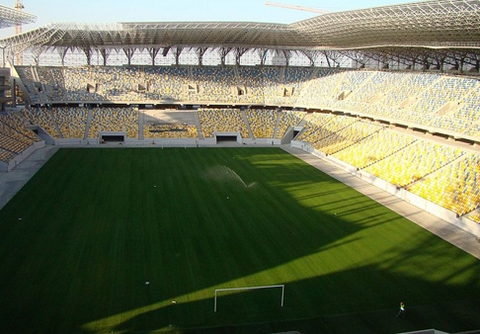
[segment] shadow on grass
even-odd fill
[[[213,298],[197,302],[173,304],[161,309],[142,314],[116,327],[114,331],[125,333],[137,333],[142,324],[158,324],[145,332],[154,332],[159,329],[169,332],[196,333],[271,333],[289,331],[299,331],[305,334],[312,333],[394,333],[433,328],[448,332],[469,331],[480,327],[478,294],[474,295],[465,288],[446,287],[443,283],[433,284],[405,277],[396,277],[397,280],[407,280],[411,290],[406,294],[395,291],[387,291],[392,287],[386,285],[379,280],[375,280],[375,276],[390,275],[389,273],[379,273],[376,267],[365,267],[349,271],[286,284],[285,304],[283,308],[279,306],[279,291],[255,292],[219,297],[217,313],[213,313]],[[205,322],[217,324],[203,329],[201,324],[192,329],[180,323],[170,324],[168,319],[188,318],[188,314],[198,313],[198,308],[202,309]],[[446,296],[465,298],[460,300],[431,301],[423,304],[420,296],[426,291],[443,290]],[[408,304],[405,318],[396,318],[399,295],[403,295]],[[373,280],[367,285],[359,281],[359,276],[364,281]],[[312,292],[305,296],[305,290]],[[305,304],[309,305],[309,309],[305,309]],[[350,312],[357,307],[357,311]],[[339,282],[345,283],[343,287]]]
[[[134,333],[164,331],[224,333],[265,333],[283,330],[299,330],[305,333],[361,333],[407,331],[423,327],[462,330],[480,327],[478,305],[469,301],[480,298],[478,262],[396,215],[278,149],[202,149],[188,150],[122,149],[60,150],[34,178],[0,213],[0,333]],[[278,290],[225,296],[219,298],[220,312],[213,313],[213,293],[216,288],[250,285],[286,284],[285,307],[278,308]],[[198,174],[220,164],[238,173],[243,182],[205,179]],[[408,319],[395,319],[396,306],[401,299],[407,304]],[[243,185],[256,182],[257,186],[248,188]],[[447,306],[455,304],[455,313]]]

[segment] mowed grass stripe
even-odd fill
[[[287,330],[291,324],[316,332],[339,328],[334,320],[341,314],[346,328],[355,328],[358,333],[385,330],[404,331],[441,325],[443,330],[467,330],[480,323],[471,315],[480,312],[472,301],[479,297],[478,261],[399,216],[283,151],[275,148],[175,149],[122,149],[61,149],[0,212],[0,331],[12,333],[30,332],[31,328],[50,333],[131,332],[269,322],[269,329]],[[221,296],[219,313],[213,313],[213,292],[216,288],[279,284],[286,283],[285,308],[279,308],[279,292],[267,291]],[[385,312],[394,314],[399,300],[405,300],[410,309],[425,310],[426,318],[419,316],[400,323],[393,317],[384,318]],[[444,306],[432,312],[432,305],[449,305],[454,302],[461,311],[447,316]],[[266,328],[260,325],[255,332]],[[366,314],[376,315],[371,320]]]

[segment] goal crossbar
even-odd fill
[[[165,140],[161,140],[161,148],[163,149],[167,147],[181,147],[186,149],[187,147],[187,141],[185,140],[172,139],[168,140],[169,139]]]
[[[255,290],[262,289],[281,288],[281,297],[280,306],[283,307],[284,305],[285,287],[284,283],[280,285],[276,285],[258,286],[247,287],[231,288],[225,288],[215,289],[214,300],[214,312],[217,312],[217,300],[218,294],[219,292],[236,291]]]

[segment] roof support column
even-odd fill
[[[238,66],[240,66],[241,62],[241,57],[250,49],[246,48],[235,48],[234,50],[236,62],[237,67]]]
[[[6,49],[5,47],[1,47],[2,53],[2,67],[6,67],[6,60],[5,49]]]
[[[388,58],[387,55],[382,55],[381,59],[379,59],[379,68],[382,69],[389,69],[390,67],[390,60],[392,60]]]
[[[100,49],[99,51],[102,57],[103,61],[103,66],[107,66],[107,61],[110,54],[111,50],[104,49]]]
[[[412,66],[411,64],[411,69],[414,70],[416,69],[416,65],[418,62],[419,57],[418,55],[414,55],[413,57],[412,55],[412,61],[411,59]]]
[[[267,49],[258,49],[257,51],[259,55],[260,59],[260,65],[263,66],[265,65],[267,56],[269,50]]]
[[[135,49],[131,48],[124,48],[123,50],[127,58],[127,63],[129,67],[131,65],[131,61],[133,56],[135,52]]]
[[[14,58],[15,60],[14,52],[13,48],[9,47],[11,48],[5,49],[7,50],[6,57],[7,60],[13,67],[15,64]]]
[[[36,47],[32,49],[33,58],[35,65],[35,66],[39,66],[39,58],[43,51],[41,47]]]
[[[466,63],[466,59],[470,60],[467,62],[471,65],[474,65],[472,66],[474,67],[469,70],[470,72],[475,71],[475,73],[478,73],[480,70],[480,55],[476,53],[472,52],[467,55],[469,56],[465,56],[464,60]]]
[[[230,47],[223,47],[219,49],[220,58],[221,66],[225,66],[226,62],[226,58],[228,54],[233,49]]]
[[[452,69],[458,72],[459,73],[463,73],[463,69],[465,62],[466,53],[462,52],[454,52],[454,53],[450,55],[451,59],[453,60],[453,64]]]
[[[463,53],[460,57],[460,61],[458,67],[458,71],[459,69],[460,73],[463,73],[464,69],[465,61],[466,56]]]
[[[57,50],[60,56],[61,60],[62,67],[63,66],[65,66],[65,61],[66,53],[68,52],[68,48],[67,47],[63,47],[61,48],[57,48]]]
[[[154,66],[155,66],[155,59],[160,49],[153,47],[148,49],[148,52],[151,58],[151,65]],[[168,50],[167,51],[168,53]],[[165,55],[166,57],[166,54]]]
[[[209,49],[207,48],[197,48],[196,51],[198,57],[198,61],[199,61],[198,65],[201,66],[203,65],[203,57],[206,52]]]
[[[422,59],[423,70],[425,71],[430,69],[431,65],[430,61],[429,63],[428,55],[424,55]]]
[[[286,67],[289,67],[290,63],[291,53],[289,50],[282,50],[282,53],[284,54],[286,65],[285,63]]]
[[[397,62],[397,70],[400,70],[401,62],[401,60],[399,56],[398,55],[396,60]]]
[[[183,50],[183,48],[181,47],[176,47],[175,50],[174,54],[175,56],[175,64],[178,66],[180,63],[179,59],[181,54]]]
[[[446,55],[439,55],[435,57],[436,65],[436,69],[442,72],[444,71],[444,66],[446,58]]]
[[[88,65],[90,66],[91,65],[92,51],[90,47],[85,47],[81,50],[83,50],[86,56],[87,64]]]

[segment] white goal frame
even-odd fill
[[[187,142],[186,140],[178,139],[162,139],[161,142],[161,148],[163,149],[167,147],[180,147],[186,149],[187,147]]]
[[[280,306],[283,307],[284,305],[285,290],[285,286],[286,285],[283,284],[279,285],[275,285],[259,286],[247,287],[233,288],[229,288],[215,289],[214,298],[214,312],[217,312],[217,300],[218,294],[219,292],[234,291],[256,290],[260,289],[281,288],[281,297]]]

